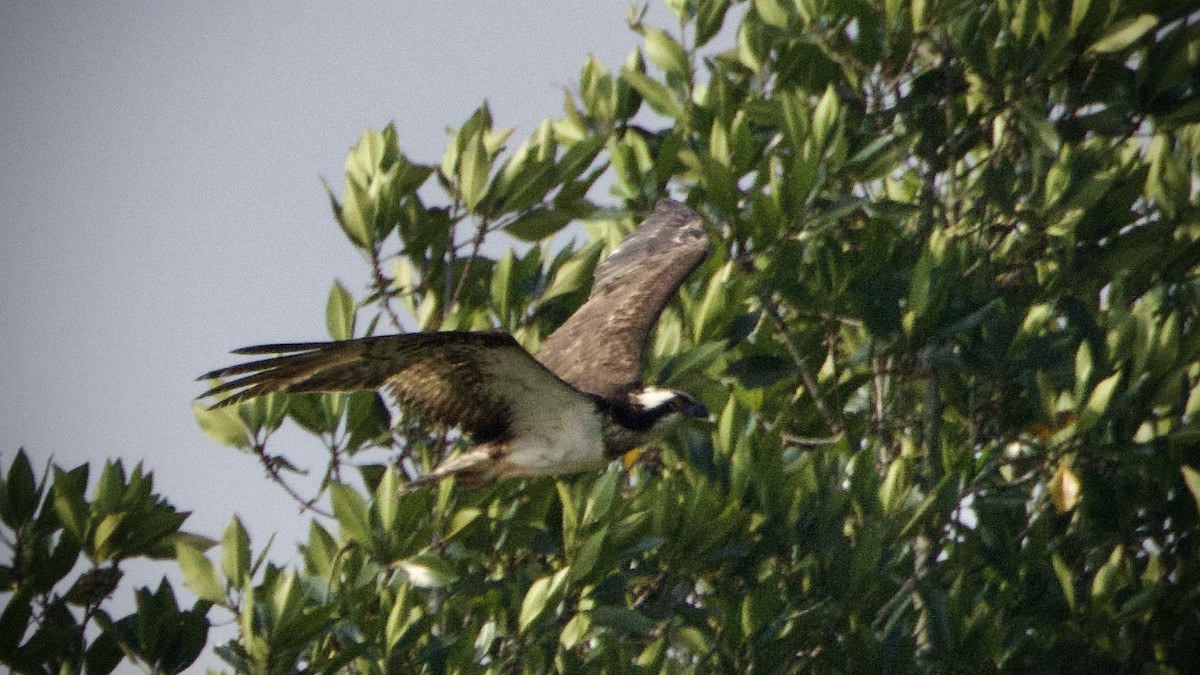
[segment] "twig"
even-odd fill
[[[792,338],[787,326],[773,298],[765,294],[762,299],[764,309],[774,322],[787,350],[791,356],[799,372],[804,388],[813,401],[814,405],[830,430],[836,434],[840,434],[843,430],[843,426],[830,411],[821,394],[815,379],[809,371],[806,365],[806,361]]]
[[[923,448],[928,469],[935,481],[941,478],[943,471],[940,455],[940,437],[943,406],[940,397],[940,391],[937,379],[937,374],[928,348],[920,352],[920,364],[925,381],[924,430]]]
[[[371,248],[371,259],[373,275],[373,285],[380,300],[380,304],[395,328],[399,331],[403,331],[400,317],[390,303],[391,295],[388,289],[390,282],[384,274],[381,268],[382,263],[377,245]]]
[[[460,277],[448,304],[447,308],[452,307],[457,303],[469,275],[471,266],[473,262],[478,256],[488,231],[488,220],[485,218],[481,218],[472,241],[470,253],[466,260]]]
[[[297,491],[289,485],[282,475],[279,468],[281,462],[288,463],[286,459],[273,456],[267,453],[264,442],[256,442],[253,448],[253,452],[259,459],[271,478],[290,496],[301,505],[301,512],[310,511],[325,517],[332,518],[334,514],[316,506],[316,498],[306,499]]]

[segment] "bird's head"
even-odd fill
[[[706,407],[693,397],[681,391],[648,387],[631,394],[631,402],[643,414],[656,420],[653,426],[658,429],[667,426],[684,417],[707,418],[709,413]]]

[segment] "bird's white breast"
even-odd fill
[[[511,454],[506,458],[509,464],[523,473],[530,475],[562,473],[585,470],[601,466],[607,461],[603,452],[602,419],[591,402],[584,399],[565,408],[558,408],[545,416],[537,428],[518,435],[510,441]]]
[[[504,461],[514,473],[525,475],[544,475],[584,470],[604,465],[603,419],[591,398],[573,389],[530,361],[498,360],[487,365],[490,376],[487,381],[500,388],[492,394],[509,402],[513,416],[508,444],[509,452]]]

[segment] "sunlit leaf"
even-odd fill
[[[221,445],[243,449],[251,447],[250,438],[246,429],[234,406],[211,409],[207,406],[199,403],[192,403],[193,414],[200,428],[214,441]]]
[[[350,540],[363,545],[371,546],[374,539],[366,502],[356,490],[342,483],[333,483],[330,487],[330,492],[334,515],[340,525],[343,536]]]
[[[458,577],[453,568],[440,558],[431,554],[423,554],[395,564],[404,572],[410,584],[418,588],[440,588],[453,583]]]
[[[250,546],[249,536],[239,518],[235,516],[225,530],[221,545],[221,569],[226,579],[235,587],[241,587],[250,577]]]
[[[326,306],[326,324],[329,335],[335,340],[345,340],[353,338],[356,308],[353,298],[341,283],[335,281],[330,290]]]
[[[1190,466],[1181,466],[1180,468],[1185,481],[1185,484],[1192,496],[1196,504],[1197,510],[1200,513],[1200,471]]]
[[[199,550],[189,544],[179,543],[176,546],[176,555],[183,578],[183,585],[202,599],[217,604],[225,603],[225,596],[213,565]]]
[[[688,57],[682,46],[667,33],[658,29],[650,28],[645,30],[644,34],[646,54],[650,61],[668,74],[679,77],[688,77],[690,70],[690,65]]]
[[[1050,483],[1050,490],[1051,498],[1056,510],[1060,513],[1070,512],[1078,503],[1081,493],[1081,485],[1079,477],[1067,462],[1061,462],[1052,477]]]
[[[1086,404],[1079,417],[1078,426],[1080,432],[1087,431],[1095,425],[1108,409],[1110,402],[1122,375],[1121,371],[1117,371],[1108,377],[1102,380],[1092,389]]]
[[[1099,53],[1109,53],[1123,50],[1135,42],[1158,24],[1158,18],[1151,14],[1143,14],[1129,18],[1115,26],[1099,40],[1092,44],[1088,50]]]
[[[487,187],[489,174],[492,160],[484,144],[483,130],[466,140],[462,153],[459,175],[461,194],[467,209],[473,211],[483,197]]]

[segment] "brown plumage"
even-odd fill
[[[470,436],[472,445],[419,480],[425,482],[455,474],[464,485],[478,485],[496,477],[548,475],[596,467],[648,438],[671,419],[708,414],[704,407],[685,393],[643,388],[640,375],[644,344],[661,311],[687,275],[706,256],[708,240],[697,215],[682,204],[664,199],[633,235],[597,267],[592,294],[587,302],[544,342],[537,361],[509,334],[498,332],[445,332],[402,334],[340,341],[262,345],[235,350],[239,354],[281,354],[209,372],[200,379],[228,379],[203,395],[225,397],[212,406],[221,407],[273,392],[299,393],[385,389],[401,404],[428,418],[457,427]]]
[[[537,358],[546,367],[572,386],[605,399],[615,399],[640,389],[644,344],[663,309],[689,273],[705,259],[709,248],[709,240],[698,214],[681,203],[665,199],[660,201],[638,229],[597,267],[592,291],[588,300],[541,344]]]
[[[528,376],[542,386],[570,389],[537,362],[510,334],[499,332],[437,332],[392,335],[331,342],[269,344],[234,350],[236,354],[283,354],[216,370],[201,376],[201,380],[236,377],[210,389],[203,396],[230,394],[211,407],[221,407],[273,392],[301,393],[385,389],[399,403],[440,422],[457,426],[480,442],[503,437],[509,432],[510,403],[505,396],[484,384],[484,377],[496,359],[514,359],[528,364]]]

